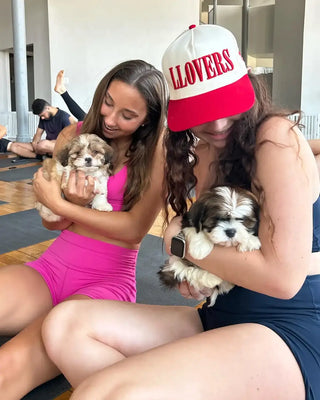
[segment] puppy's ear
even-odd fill
[[[206,212],[206,205],[200,202],[195,202],[191,207],[189,211],[186,214],[186,220],[184,221],[188,221],[188,225],[185,226],[193,226],[196,230],[197,234],[202,228],[203,220],[204,220]],[[182,223],[182,227],[184,225],[183,224],[184,220]]]
[[[112,147],[110,145],[106,144],[105,145],[105,157],[104,155],[105,160],[105,164],[107,164],[111,163],[111,162],[113,158],[114,151]]]
[[[71,145],[69,144],[68,144],[58,152],[56,156],[57,162],[58,160],[63,167],[64,167],[68,165],[69,152],[70,150]]]

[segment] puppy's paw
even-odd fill
[[[49,222],[60,222],[63,218],[60,216],[55,214],[48,208],[42,204],[38,202],[36,202],[35,207],[39,212],[40,216],[44,219]]]
[[[261,245],[260,241],[258,237],[253,235],[250,235],[247,240],[241,243],[237,246],[237,250],[241,252],[257,250],[258,249],[260,249]]]
[[[91,206],[94,209],[101,211],[112,211],[113,209],[112,205],[106,200],[105,196],[96,196],[93,200]]]
[[[104,204],[105,205],[98,207],[100,208],[96,207],[91,207],[94,208],[100,211],[105,211],[109,212],[113,210],[113,208],[110,203],[108,203]]]

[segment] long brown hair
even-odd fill
[[[255,91],[256,99],[253,107],[242,115],[241,119],[235,122],[225,148],[214,165],[217,177],[212,186],[222,184],[239,186],[249,190],[254,186],[258,193],[259,199],[263,197],[263,189],[253,180],[256,172],[256,161],[255,157],[256,145],[256,133],[262,123],[273,116],[287,117],[298,111],[291,112],[284,110],[276,110],[272,105],[270,94],[264,79],[259,76],[248,73]],[[177,215],[182,215],[187,211],[188,202],[192,202],[193,190],[198,182],[194,172],[194,167],[199,162],[195,150],[197,140],[191,130],[180,132],[173,132],[168,130],[165,137],[166,160],[164,186],[166,213],[167,218],[169,204]]]
[[[161,72],[151,65],[142,60],[130,60],[119,64],[109,71],[102,79],[98,85],[93,98],[92,104],[84,120],[82,127],[82,132],[95,133],[105,140],[110,144],[111,139],[106,139],[103,135],[103,120],[100,114],[101,107],[105,98],[106,92],[110,84],[114,79],[125,83],[137,89],[146,101],[147,109],[147,115],[145,124],[140,126],[133,134],[131,143],[126,154],[128,160],[126,164],[128,168],[127,184],[125,189],[123,210],[129,210],[139,199],[150,183],[151,167],[152,161],[158,141],[162,134],[166,116],[167,98],[167,88],[166,83]]]

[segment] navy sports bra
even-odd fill
[[[318,198],[316,201],[313,205],[313,235],[312,252],[319,252],[320,250],[320,194]]]

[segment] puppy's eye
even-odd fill
[[[69,155],[71,156],[69,157],[73,158],[77,158],[79,154],[78,152],[75,152]]]
[[[213,227],[211,226],[202,225],[202,230],[205,231],[209,232],[210,233],[212,231]]]
[[[236,222],[237,221],[243,222],[244,220],[244,218],[235,218]]]
[[[220,222],[226,222],[230,220],[230,218],[224,217],[217,217],[217,221]]]
[[[253,218],[245,218],[244,217],[243,222],[245,225],[250,227],[251,226],[255,226],[257,224],[257,220]]]

